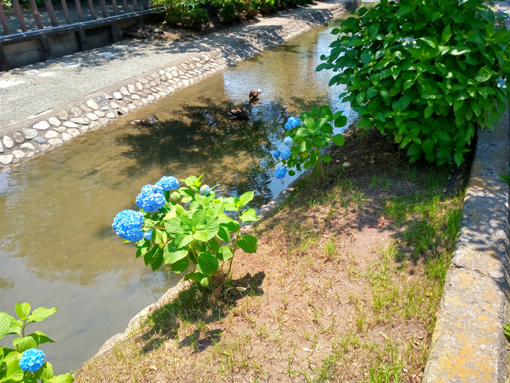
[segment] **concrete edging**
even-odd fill
[[[423,379],[423,383],[481,383],[506,382],[508,378],[508,358],[507,344],[502,327],[508,322],[510,305],[509,232],[508,222],[509,214],[509,184],[501,180],[498,175],[507,173],[509,166],[510,144],[510,127],[508,107],[506,112],[493,130],[478,131],[476,150],[463,207],[462,219],[450,265],[448,270],[431,344],[431,348]]]

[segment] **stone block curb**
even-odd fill
[[[493,130],[478,131],[476,150],[463,207],[462,218],[450,266],[448,270],[431,344],[431,348],[423,379],[424,383],[482,383],[506,382],[508,378],[508,358],[507,344],[502,328],[508,322],[510,305],[509,232],[508,222],[509,214],[509,185],[498,177],[499,174],[507,174],[509,166],[510,144],[509,108]]]

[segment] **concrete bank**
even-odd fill
[[[320,25],[356,6],[355,2],[344,0],[331,0],[308,7],[292,9],[271,17],[263,18],[245,26],[237,26],[222,32],[211,34],[202,39],[177,43],[145,42],[131,42],[113,45],[109,48],[86,52],[8,72],[0,76],[0,124],[0,166],[2,170],[11,164],[44,152],[91,130],[98,129],[118,117],[129,113],[225,68],[285,41],[315,26]]]
[[[510,121],[507,107],[507,112],[493,130],[479,131],[475,155],[463,208],[461,225],[448,271],[431,345],[431,350],[424,374],[423,383],[467,382],[472,383],[506,382],[508,378],[508,355],[507,344],[502,328],[509,320],[510,297],[509,278],[509,185],[498,177],[498,174],[506,174],[509,167],[510,143]]]

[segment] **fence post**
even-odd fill
[[[101,8],[103,18],[107,18],[109,16],[108,11],[107,9],[105,0],[99,0]]]
[[[49,45],[47,39],[45,35],[41,35],[39,39],[40,48],[39,49],[42,62],[43,61],[45,61],[51,58],[51,55]]]
[[[59,25],[53,8],[52,1],[50,0],[45,0],[46,9],[47,9],[52,26],[57,26]]]
[[[28,29],[25,22],[19,2],[19,0],[13,0],[13,6],[19,23],[22,31],[27,33]]]
[[[30,0],[30,2],[34,16],[38,29],[44,29],[38,9],[35,0]]]
[[[94,8],[93,1],[91,0],[87,0],[87,2],[88,4],[91,17],[93,20],[96,19],[95,9]]]
[[[80,2],[80,0],[75,0],[75,5],[78,15],[80,23],[84,21],[83,16],[82,10]]]
[[[61,3],[63,11],[65,16],[66,22],[67,24],[71,24],[72,22],[69,13],[67,5],[66,0],[61,0]]]
[[[4,30],[5,35],[9,35],[10,33],[10,31],[5,14],[2,6],[0,6],[0,19],[2,26]]]

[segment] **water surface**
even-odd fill
[[[140,259],[135,259],[133,245],[125,245],[112,231],[111,224],[118,211],[135,207],[135,198],[143,185],[156,182],[163,174],[181,178],[205,172],[204,181],[210,185],[219,183],[220,194],[241,194],[249,190],[257,191],[252,207],[259,207],[274,198],[294,177],[277,180],[272,176],[272,170],[259,167],[261,160],[270,158],[270,151],[283,148],[281,142],[285,133],[283,125],[288,117],[326,103],[335,111],[343,109],[351,122],[356,114],[337,99],[342,88],[328,89],[329,72],[315,72],[321,54],[325,54],[334,38],[326,27],[319,27],[278,47],[134,112],[97,131],[90,132],[43,155],[15,166],[0,174],[0,240],[1,250],[0,289],[0,310],[12,313],[15,302],[27,301],[34,306],[58,307],[60,311],[43,323],[32,325],[32,329],[45,331],[56,343],[41,346],[58,374],[75,368],[98,351],[105,340],[124,329],[131,318],[143,308],[156,300],[179,280],[179,276],[163,271],[152,273]],[[250,121],[230,121],[227,111],[234,105],[249,109]],[[148,118],[155,113],[161,121],[153,127],[139,128],[129,124],[133,119]],[[259,104],[248,105],[246,97],[250,89],[263,89]]]

